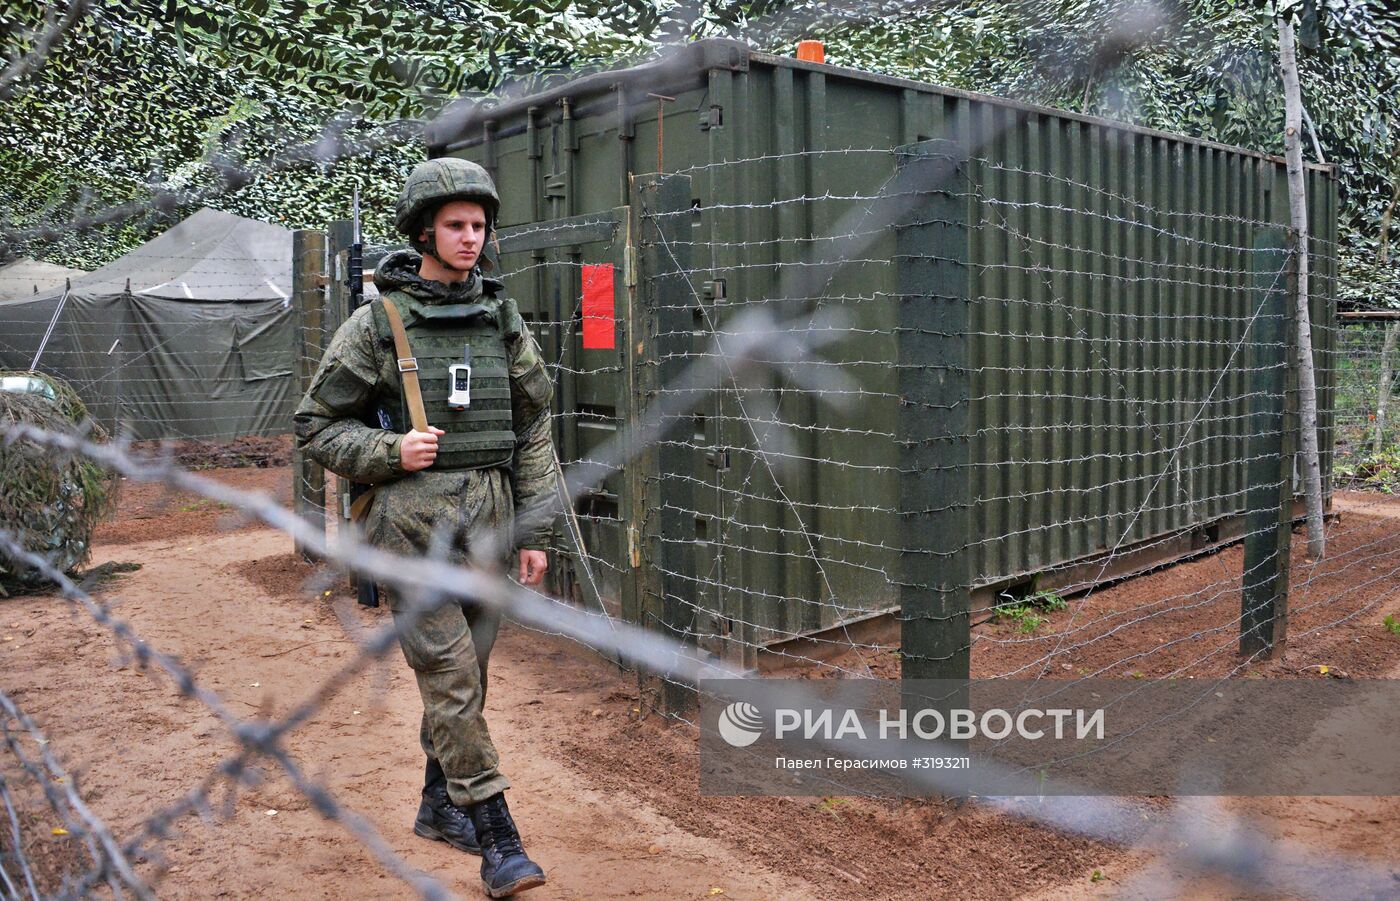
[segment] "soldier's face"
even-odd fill
[[[461,269],[469,269],[477,264],[486,239],[486,216],[484,208],[479,203],[458,200],[445,203],[434,215],[434,231],[437,253],[450,264]],[[420,236],[420,240],[426,240],[426,233]]]

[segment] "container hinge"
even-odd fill
[[[539,136],[538,117],[540,110],[539,106],[528,106],[526,118],[527,136],[527,158],[531,160],[539,160],[543,158],[543,148]]]
[[[723,303],[726,299],[726,292],[727,288],[725,279],[721,278],[710,281],[704,283],[702,295],[707,303]]]
[[[718,470],[724,471],[730,469],[730,458],[728,450],[723,450],[717,449],[706,453],[706,461],[713,467]]]
[[[554,174],[546,177],[544,184],[544,196],[547,198],[565,198],[567,195],[567,179],[565,175],[561,174]]]
[[[722,107],[718,105],[711,105],[708,110],[702,113],[700,119],[700,126],[702,130],[707,130],[722,127],[723,123],[723,118]]]

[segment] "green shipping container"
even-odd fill
[[[430,134],[430,155],[462,155],[491,169],[503,195],[498,263],[556,369],[558,447],[565,463],[596,458],[626,423],[668,392],[658,373],[711,352],[713,333],[791,287],[787,277],[825,255],[846,260],[797,301],[812,312],[842,310],[848,326],[819,356],[847,376],[855,404],[841,408],[774,375],[762,392],[717,388],[652,453],[635,456],[587,497],[574,498],[580,533],[560,527],[562,587],[650,626],[663,619],[713,653],[749,667],[831,653],[887,635],[899,608],[899,416],[916,414],[901,403],[896,362],[899,270],[893,229],[866,226],[895,177],[899,147],[943,141],[965,153],[968,279],[970,568],[975,604],[987,605],[997,593],[1094,585],[1198,552],[1241,535],[1252,396],[1248,383],[1252,245],[1259,229],[1288,221],[1284,162],[1256,152],[945,88],[761,53],[733,42],[704,40],[659,63],[582,77],[533,96],[444,116]],[[1332,167],[1309,166],[1314,335],[1327,477],[1330,461],[1337,189]],[[641,185],[656,172],[689,176],[689,211],[671,211],[671,252],[683,251],[688,328],[680,341],[649,271]]]

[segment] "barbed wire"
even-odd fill
[[[139,898],[154,898],[152,891],[135,872],[127,856],[117,844],[106,825],[92,813],[78,791],[72,778],[58,762],[46,737],[7,693],[0,691],[0,729],[7,749],[23,770],[42,791],[51,809],[58,813],[72,835],[84,843],[94,862],[93,879],[104,881],[118,899],[124,896],[123,887]],[[0,788],[4,788],[4,801],[10,821],[14,855],[22,870],[25,884],[34,898],[40,898],[39,890],[25,857],[20,824],[4,778],[0,775]],[[38,751],[26,751],[21,740],[21,733]],[[21,897],[12,883],[8,888],[13,897]]]
[[[249,513],[295,533],[306,527],[266,500],[250,498],[172,466],[131,460],[118,448],[95,446],[70,437],[24,428],[6,435],[7,440],[38,441],[57,449],[90,454],[133,478],[166,482],[187,490],[196,490],[210,498],[237,505]],[[444,592],[450,584],[453,592],[471,592],[495,582],[491,602],[505,602],[514,615],[543,601],[536,594],[500,585],[494,577],[429,561],[424,564],[428,571],[411,576],[399,565],[399,577],[390,575],[396,565],[393,556],[351,543],[345,548],[317,548],[343,564],[358,561],[379,579],[398,584],[399,588]],[[267,744],[302,721],[345,682],[345,675],[362,664],[362,660],[393,648],[393,629],[386,629],[367,641],[354,661],[278,723],[254,723],[233,718],[234,735],[243,746],[274,748]],[[1018,816],[1028,816],[1101,838],[1121,838],[1121,817],[1110,812],[1113,806],[1079,799],[1054,799],[1028,810],[1009,802],[988,801]],[[49,572],[65,593],[97,616],[141,658],[166,668],[181,689],[205,701],[208,697],[184,669],[152,648],[107,614],[61,573]],[[674,664],[677,655],[687,654],[681,646],[653,633],[632,631],[624,624],[617,624],[623,633],[615,641],[639,650],[633,642],[641,638],[647,650],[630,655],[635,662]],[[328,819],[338,820],[349,815],[311,787],[284,751],[274,750],[270,756],[291,775],[298,788],[309,791],[311,800]],[[1351,866],[1346,884],[1353,886],[1380,885],[1388,875],[1359,864]],[[579,638],[581,632],[551,619],[574,608],[543,600],[551,627]],[[1250,868],[1251,862],[1232,858],[1226,867],[1211,856],[1206,868],[1213,872],[1231,873]],[[934,774],[921,774],[912,778],[945,792],[951,789]],[[1262,884],[1275,886],[1308,884],[1288,881],[1299,877],[1290,868],[1288,880],[1274,873]],[[606,632],[593,630],[587,641],[593,647],[607,647]],[[0,542],[13,554],[18,547],[5,537]],[[41,567],[45,565],[39,556],[30,554],[24,558]],[[309,529],[298,536],[301,540],[315,540]],[[714,672],[714,665],[696,660],[697,665]],[[188,799],[182,799],[181,808],[193,807]],[[717,670],[727,676],[737,675],[731,671]]]
[[[1247,467],[1278,455],[1250,446],[1274,430],[1253,424],[1254,407],[1279,408],[1290,394],[1250,383],[1290,364],[1242,361],[1263,308],[1253,231],[1276,224],[1242,208],[1219,212],[1172,210],[1121,190],[972,153],[963,160],[965,183],[893,190],[897,153],[849,147],[718,160],[672,174],[725,178],[738,168],[826,158],[880,162],[836,191],[796,182],[795,192],[670,210],[634,204],[637,221],[657,226],[664,273],[644,273],[641,293],[659,293],[658,279],[680,279],[685,291],[649,306],[649,312],[694,310],[693,328],[659,326],[645,335],[671,346],[633,365],[623,354],[580,363],[581,299],[568,296],[550,313],[529,280],[557,277],[566,297],[589,256],[528,261],[509,268],[511,290],[536,301],[530,326],[551,338],[550,373],[569,386],[682,364],[685,373],[631,400],[646,417],[634,428],[621,389],[593,406],[558,411],[561,432],[592,423],[609,428],[591,444],[572,434],[563,474],[566,496],[582,500],[641,465],[638,449],[686,452],[697,464],[687,470],[643,469],[638,481],[661,498],[639,516],[578,514],[591,527],[634,525],[649,539],[639,621],[629,623],[515,587],[493,573],[396,558],[342,533],[335,542],[267,498],[248,497],[164,462],[31,427],[0,424],[4,440],[84,456],[130,478],[198,493],[278,528],[329,562],[394,587],[409,599],[408,621],[462,595],[497,605],[530,626],[615,656],[664,681],[691,687],[702,676],[752,676],[759,654],[833,678],[870,678],[885,657],[943,659],[855,629],[875,616],[950,623],[957,615],[902,611],[900,559],[913,555],[978,557],[951,588],[992,593],[963,651],[979,671],[1049,681],[1053,663],[1133,639],[1086,668],[1088,678],[1154,661],[1171,676],[1217,665],[1239,638],[1243,613],[1199,625],[1189,620],[1233,602],[1265,563],[1229,572],[1218,553],[1191,586],[1112,609],[1099,607],[1123,565],[1136,572],[1181,556],[1173,541],[1242,514],[1251,488],[1292,488],[1291,475],[1248,478]],[[118,864],[161,842],[179,816],[206,811],[218,785],[240,783],[256,760],[270,764],[328,820],[343,825],[384,867],[426,897],[443,897],[444,886],[404,862],[367,822],[304,774],[282,741],[397,641],[391,627],[367,637],[352,658],[279,719],[238,718],[178,660],[153,648],[72,580],[5,534],[0,546],[53,581],[138,662],[165,671],[180,692],[214,711],[238,749],[175,803],[149,815],[123,848],[99,842],[83,891],[105,882],[118,894]],[[937,553],[903,541],[897,476],[944,471],[943,465],[910,465],[899,456],[909,441],[880,417],[939,416],[968,405],[987,417],[938,440],[973,442],[987,453],[956,467],[976,483],[967,505],[979,509],[973,531]],[[1199,826],[1187,821],[1155,847],[1169,859],[1273,889],[1381,891],[1392,884],[1378,866],[1361,864],[1326,880],[1301,868],[1316,855],[1269,845],[1247,827],[1203,847]],[[1307,567],[1290,614],[1322,617],[1290,638],[1297,643],[1373,611],[1390,596],[1400,547],[1333,525],[1334,554]],[[888,252],[895,228],[945,228],[956,223],[918,212],[935,193],[981,210],[962,225],[971,247],[998,241],[1005,258]],[[1030,808],[992,800],[1013,814],[1108,841],[1134,832],[1132,818],[1109,802],[1079,799]],[[994,632],[1013,602],[1034,598],[1036,574],[1075,564],[1082,568],[1051,590],[1069,609],[1046,635]],[[959,265],[973,283],[965,295],[916,294],[850,282],[892,280],[908,264]],[[904,340],[955,337],[975,347],[1003,346],[1005,357],[950,366],[901,362],[893,351]],[[915,298],[933,303],[967,303],[986,313],[958,334],[892,324],[889,311]],[[984,380],[949,405],[907,399],[897,379],[929,369]],[[1355,371],[1335,347],[1350,326],[1316,323],[1324,390],[1342,392]],[[581,548],[570,553],[585,578],[636,575],[637,565]],[[719,223],[778,215],[804,217],[794,232],[754,238],[757,227],[727,233]],[[329,124],[324,141],[275,156],[267,166],[293,165],[346,148]],[[704,536],[667,535],[658,523],[663,513],[714,523]],[[123,417],[179,431],[199,418],[141,416],[123,394]],[[912,787],[957,795],[959,782],[929,772],[911,777]],[[1030,197],[1052,183],[1094,199],[1077,205]],[[1072,532],[1084,535],[1078,556],[1031,547]],[[1322,596],[1324,582],[1363,566],[1380,573]],[[1318,267],[1316,295],[1324,301],[1349,281]],[[110,222],[154,207],[137,201],[87,218]],[[525,238],[582,227],[568,223],[514,230]],[[1261,661],[1257,652],[1224,664],[1230,677]],[[329,328],[301,330],[313,358]],[[1337,243],[1315,238],[1314,257],[1335,258]],[[1173,617],[1178,628],[1166,637],[1139,634]],[[1364,417],[1364,404],[1341,403],[1335,416]],[[1239,529],[1230,542],[1271,535],[1270,529]],[[729,279],[722,302],[701,285]],[[162,380],[122,375],[124,390]],[[1186,291],[1194,294],[1185,313],[1169,306]],[[82,389],[120,374],[125,359]],[[84,821],[84,834],[98,841],[100,825]],[[680,620],[655,607],[678,604]],[[1061,469],[1032,484],[1040,467]]]

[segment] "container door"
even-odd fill
[[[626,546],[621,525],[622,473],[617,440],[623,413],[620,376],[625,342],[620,317],[625,308],[624,249],[627,208],[500,229],[497,240],[497,271],[539,343],[555,388],[553,426],[557,453],[565,470],[582,461],[608,460],[614,467],[598,487],[572,499],[572,514],[557,521],[549,587],[552,592],[592,608],[618,612]]]
[[[626,369],[638,422],[662,431],[637,452],[629,469],[632,502],[626,507],[634,539],[638,621],[696,646],[715,658],[735,659],[743,647],[732,641],[722,593],[727,581],[721,531],[724,525],[719,493],[729,464],[729,448],[720,442],[718,413],[729,382],[715,347],[715,296],[712,283],[704,282],[703,244],[695,238],[700,214],[688,176],[674,175],[640,183],[631,231],[636,250]]]

